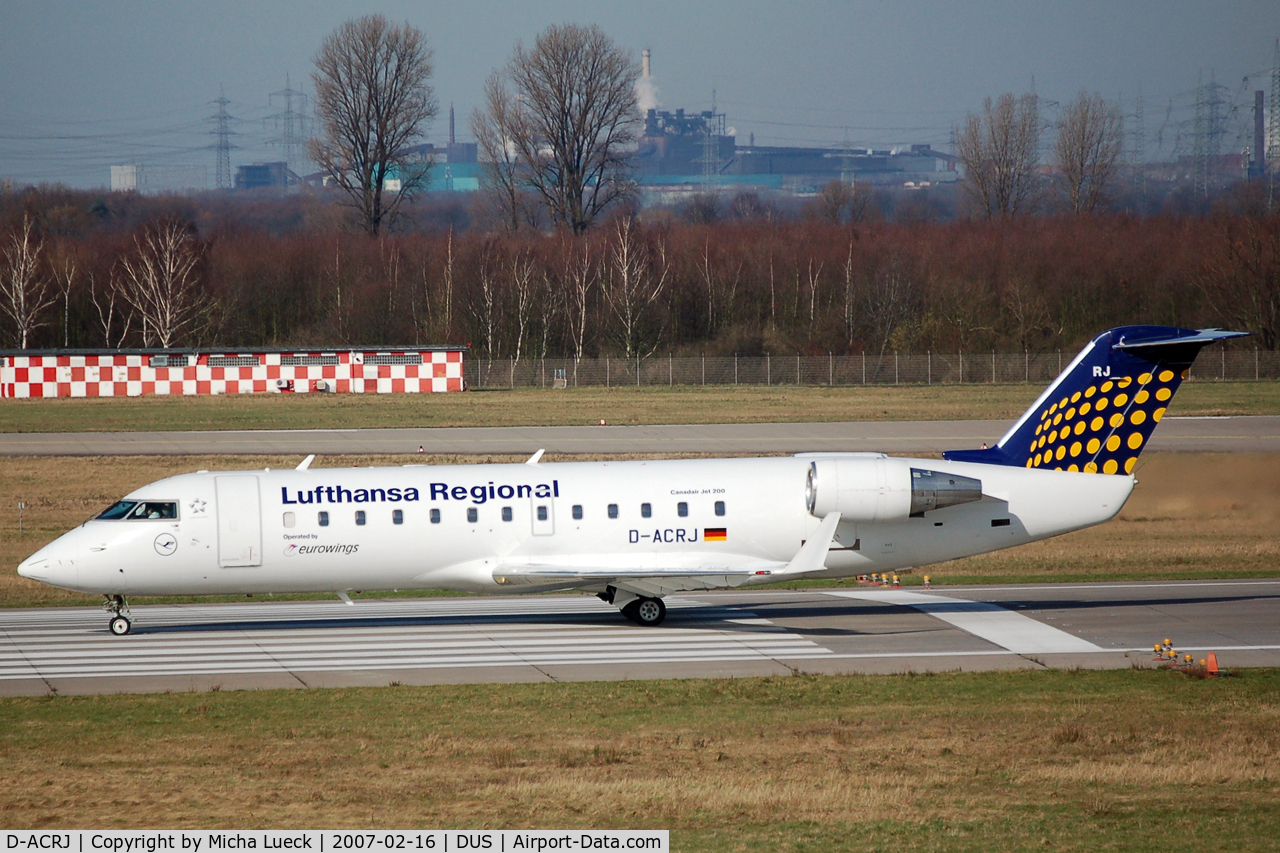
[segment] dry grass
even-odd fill
[[[1280,454],[1144,453],[1136,472],[1140,484],[1116,520],[1107,524],[1011,550],[930,567],[931,576],[943,583],[978,582],[1275,576],[1280,574]]]
[[[1280,833],[1280,672],[1252,671],[1237,679],[1195,680],[1161,671],[1059,672],[946,675],[365,689],[0,700],[0,818],[7,827],[263,826],[670,827],[682,849],[833,849],[833,844],[904,849],[1024,849],[1050,841],[1050,849],[1266,849]]]
[[[6,401],[0,408],[0,432],[47,432],[472,426],[587,425],[605,418],[612,424],[807,422],[903,420],[1013,419],[1022,413],[1044,388],[1038,385],[1007,385],[823,387],[757,387],[709,386],[586,388],[557,391],[529,389],[446,394],[372,395],[249,395],[29,400]],[[1254,382],[1190,382],[1177,396],[1177,415],[1247,414],[1280,414],[1280,381]]]
[[[1140,484],[1118,519],[1102,526],[1004,552],[941,564],[928,569],[935,583],[951,583],[1274,576],[1280,572],[1280,454],[1200,454],[1144,453],[1138,473]],[[93,599],[47,587],[16,576],[16,564],[47,542],[86,519],[132,489],[165,476],[198,469],[273,468],[296,465],[296,457],[0,457],[0,505],[6,513],[0,524],[0,606],[88,603]],[[321,457],[316,466],[522,461],[524,457],[414,457]],[[19,499],[27,502],[25,533],[18,534],[15,508]],[[905,579],[918,584],[922,571]]]

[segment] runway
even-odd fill
[[[739,454],[790,453],[804,451],[881,451],[898,454],[931,454],[995,443],[1010,425],[1010,421],[973,421],[863,422],[762,424],[318,430],[286,430],[82,433],[9,433],[0,435],[0,455],[95,456],[99,455],[406,454],[422,451],[434,454],[527,454],[541,448],[556,454],[693,453]],[[1159,451],[1280,452],[1280,415],[1213,418],[1166,418],[1155,432],[1148,449]]]
[[[1223,666],[1280,666],[1280,579],[1261,580],[1046,585],[897,590],[851,585],[818,590],[709,593],[668,597],[668,621],[656,630],[628,624],[611,606],[585,595],[519,597],[358,600],[354,606],[328,601],[146,606],[134,609],[135,632],[121,639],[108,634],[104,612],[91,607],[0,611],[0,696],[407,684],[633,679],[1069,667],[1106,668],[1154,665],[1150,644],[1170,636],[1178,649],[1199,657],[1214,650]]]

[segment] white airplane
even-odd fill
[[[132,627],[125,596],[330,592],[350,603],[349,592],[430,588],[502,593],[579,589],[595,592],[633,621],[652,627],[665,619],[663,596],[678,591],[744,587],[795,578],[833,578],[898,570],[1020,545],[1104,522],[1117,514],[1134,488],[1134,463],[1201,347],[1242,333],[1146,326],[1111,329],[1092,341],[992,448],[944,453],[944,460],[896,458],[876,453],[802,453],[791,457],[541,464],[541,450],[524,464],[310,469],[311,456],[294,470],[195,472],[145,485],[20,563],[19,575],[66,589],[104,595],[112,634],[127,635]]]

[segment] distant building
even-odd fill
[[[235,190],[249,190],[272,187],[286,187],[289,182],[289,173],[286,162],[269,162],[237,166],[234,183]]]
[[[426,393],[464,390],[464,347],[454,346],[291,349],[274,348],[194,350],[190,349],[68,350],[0,351],[0,399],[173,395],[178,396],[259,393]]]
[[[137,192],[143,194],[158,194],[200,191],[208,189],[207,170],[205,166],[185,165],[151,165],[134,164],[130,165],[114,165],[110,167],[110,188],[116,192]]]

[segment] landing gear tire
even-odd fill
[[[104,608],[110,615],[109,629],[113,635],[120,636],[128,634],[131,629],[131,623],[128,605],[123,596],[119,595],[105,595]]]
[[[666,615],[666,608],[664,602],[659,598],[640,598],[626,607],[623,612],[630,619],[640,625],[648,627],[653,627],[662,623]]]

